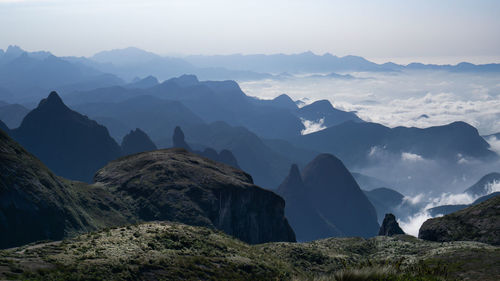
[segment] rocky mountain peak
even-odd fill
[[[403,230],[400,227],[394,215],[390,213],[389,213],[387,214],[386,214],[378,234],[380,236],[391,236],[399,234],[405,234]]]
[[[189,151],[191,151],[191,149],[189,145],[185,142],[185,138],[184,134],[182,130],[178,125],[177,127],[175,127],[173,136],[172,141],[173,139],[173,147],[176,148],[183,148]]]

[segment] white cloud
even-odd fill
[[[417,212],[405,218],[397,220],[400,226],[406,233],[414,236],[418,236],[418,232],[422,224],[428,219],[433,218],[428,210],[437,206],[450,205],[467,205],[473,203],[478,197],[463,193],[454,194],[450,193],[442,193],[441,196],[428,198],[422,193],[412,197],[405,196],[402,206],[407,202],[415,206],[421,206]],[[500,182],[494,184],[493,186],[488,194],[498,189],[500,192]]]
[[[407,152],[403,152],[401,155],[401,159],[404,161],[414,162],[418,161],[422,161],[424,160],[423,157],[417,154]]]
[[[486,140],[490,146],[490,150],[491,150],[500,155],[500,140],[495,137],[496,136],[492,136],[488,138],[486,138]]]
[[[301,120],[305,128],[301,132],[302,135],[306,135],[312,133],[325,129],[326,129],[326,126],[324,126],[324,118],[319,119],[318,122],[308,120],[301,118]]]
[[[337,108],[349,111],[356,111],[360,117],[365,120],[380,123],[390,127],[403,126],[426,127],[446,124],[456,121],[464,121],[478,128],[481,134],[487,134],[500,132],[500,77],[496,75],[471,73],[460,73],[413,71],[398,73],[350,73],[357,77],[370,79],[358,79],[354,80],[299,78],[276,81],[270,80],[262,81],[242,82],[241,86],[244,91],[249,92],[254,96],[273,98],[284,92],[296,100],[308,96],[311,100],[328,99]],[[429,118],[420,118],[425,115]]]

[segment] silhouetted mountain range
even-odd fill
[[[6,98],[17,100],[38,99],[48,91],[54,89],[60,90],[91,89],[119,84],[124,84],[122,80],[111,74],[106,74],[102,72],[84,65],[70,62],[61,58],[56,57],[49,53],[43,52],[28,53],[18,47],[10,46],[0,59],[0,87],[7,89],[15,95]]]
[[[321,154],[307,165],[300,174],[297,166],[293,165],[288,176],[278,188],[278,192],[286,200],[285,213],[295,231],[299,241],[311,240],[334,236],[357,236],[368,237],[376,235],[379,229],[376,212],[373,206],[363,193],[350,173],[338,158],[328,154]]]
[[[311,52],[305,52],[298,54],[292,54],[288,55],[284,54],[262,55],[263,54],[248,55],[234,54],[236,55],[192,56],[183,58],[190,63],[202,67],[224,67],[229,69],[242,70],[247,70],[268,73],[280,73],[284,72],[299,73],[319,73],[342,72],[351,71],[355,72],[366,71],[390,71],[413,70],[439,70],[459,72],[477,71],[488,72],[500,72],[500,64],[475,65],[468,63],[462,63],[455,65],[440,65],[413,63],[406,65],[401,65],[393,63],[376,64],[358,56],[354,56],[350,55],[342,57],[338,57],[327,53],[323,55],[317,55]]]

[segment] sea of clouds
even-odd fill
[[[383,124],[390,127],[403,126],[426,127],[447,124],[456,121],[464,121],[476,127],[482,136],[500,132],[500,75],[483,73],[455,73],[440,71],[404,71],[384,73],[350,73],[355,79],[344,79],[321,77],[309,74],[297,75],[291,78],[240,82],[240,86],[248,95],[266,99],[271,99],[285,93],[295,100],[299,100],[306,104],[322,99],[327,99],[338,109],[355,112],[364,120]],[[429,209],[437,206],[453,204],[470,204],[478,198],[462,192],[487,173],[500,171],[500,163],[485,163],[472,159],[466,159],[457,154],[457,162],[453,165],[426,158],[410,152],[404,152],[399,155],[387,153],[383,147],[373,147],[368,156],[378,164],[355,171],[366,175],[378,178],[382,175],[389,186],[405,195],[404,207],[398,220],[405,233],[417,236],[419,229],[423,222],[431,217]],[[324,129],[322,122],[302,120],[306,128],[302,133],[306,134]],[[486,138],[492,150],[500,154],[500,140],[494,137]],[[491,186],[490,192],[500,191],[500,182]]]
[[[401,126],[427,127],[446,124],[455,121],[464,121],[478,128],[479,132],[484,135],[500,132],[500,75],[496,74],[466,73],[455,73],[440,71],[406,71],[402,72],[360,73],[351,73],[356,79],[340,79],[303,75],[285,79],[246,81],[240,82],[241,88],[249,95],[265,99],[271,99],[283,93],[288,94],[293,100],[303,100],[308,103],[321,99],[329,99],[336,108],[349,111],[355,111],[362,119],[383,124],[390,127]]]

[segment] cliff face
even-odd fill
[[[217,228],[246,242],[255,244],[273,241],[295,241],[295,235],[284,215],[284,200],[273,193],[254,185],[250,176],[244,172],[223,164],[217,163],[188,152],[183,149],[167,149],[138,154],[122,158],[111,162],[96,173],[95,180],[97,186],[101,186],[124,200],[133,213],[137,214],[141,220],[149,221],[154,220],[168,220],[181,222],[192,225],[211,227]]]
[[[500,196],[496,196],[481,203],[442,217],[427,220],[421,227],[419,231],[419,238],[427,240],[442,242],[449,241],[477,241],[496,245],[500,245]]]

